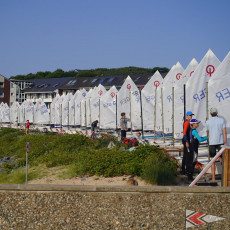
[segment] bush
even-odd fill
[[[124,144],[119,144],[116,138],[110,135],[103,135],[100,139],[92,140],[83,135],[68,135],[57,136],[56,134],[50,133],[45,134],[37,132],[30,131],[30,135],[25,135],[24,131],[20,131],[12,129],[0,129],[0,143],[2,143],[0,147],[0,157],[7,156],[15,156],[16,160],[14,164],[5,164],[3,166],[7,172],[12,172],[11,171],[25,166],[26,150],[26,142],[30,140],[30,151],[28,156],[29,166],[35,166],[44,164],[48,167],[52,167],[64,165],[73,165],[71,172],[75,171],[75,175],[87,175],[116,176],[127,175],[140,176],[149,183],[154,184],[166,185],[174,183],[177,167],[176,163],[170,161],[170,157],[160,150],[155,146],[145,145],[138,146],[135,150],[131,151],[124,150]],[[114,142],[116,147],[109,149],[107,147],[110,141]]]
[[[170,185],[175,183],[177,167],[177,163],[172,161],[171,160],[169,156],[167,155],[162,151],[157,154],[150,154],[150,155],[145,161],[143,165],[143,169],[141,177],[147,182],[152,184],[163,185]]]

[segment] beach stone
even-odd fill
[[[173,187],[150,186],[146,187],[136,186],[67,186],[45,185],[0,185],[0,225],[1,229],[185,229],[186,209],[226,218],[222,221],[215,222],[210,225],[213,229],[230,229],[230,188],[203,188]],[[207,224],[199,227],[199,229],[208,229]]]

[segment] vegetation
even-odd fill
[[[127,151],[126,146],[118,142],[113,136],[105,135],[96,140],[92,140],[83,135],[64,135],[60,136],[54,133],[45,133],[33,132],[28,135],[24,135],[24,131],[14,130],[15,129],[2,128],[0,131],[0,158],[6,156],[10,157],[15,156],[15,161],[2,164],[0,167],[6,169],[0,175],[0,183],[22,183],[25,173],[23,169],[25,166],[26,141],[30,141],[29,164],[34,170],[30,170],[29,179],[36,179],[36,167],[40,169],[42,165],[49,167],[64,167],[68,168],[67,177],[90,175],[113,176],[128,175],[139,176],[151,184],[156,184],[165,185],[174,183],[176,178],[177,164],[171,161],[170,157],[160,150],[155,146],[145,145],[138,146],[134,151]],[[114,142],[116,147],[109,149],[107,147],[110,141]]]
[[[38,72],[34,74],[32,73],[25,75],[20,75],[12,76],[11,79],[24,80],[34,79],[45,78],[51,78],[72,77],[85,77],[106,76],[122,75],[141,74],[153,74],[158,70],[164,72],[168,72],[169,70],[168,68],[164,67],[145,68],[133,67],[125,67],[121,68],[113,68],[109,69],[105,68],[101,68],[88,70],[80,70],[76,71],[74,70],[68,71],[66,72],[61,69],[57,69],[56,71],[52,72],[48,71],[42,72]]]

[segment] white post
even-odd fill
[[[132,118],[131,105],[132,107],[131,102],[131,90],[129,93],[130,109],[130,116],[131,130],[131,135],[132,133]]]
[[[174,142],[174,87],[172,87],[172,141],[173,147],[175,143]]]
[[[154,113],[154,142],[156,138],[156,111],[157,105],[156,107],[157,103],[157,87],[155,87],[155,98]]]
[[[162,110],[162,122],[163,136],[164,143],[165,143],[165,139],[164,130],[164,112],[163,108],[164,110],[163,103],[163,88],[161,88],[161,96]]]

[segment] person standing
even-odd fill
[[[91,127],[91,137],[92,139],[96,139],[95,131],[96,131],[98,123],[98,120],[96,120],[92,122]]]
[[[211,108],[210,111],[211,118],[210,119],[206,121],[206,125],[207,129],[209,132],[209,154],[212,159],[221,148],[221,145],[227,145],[227,139],[226,124],[223,118],[219,117],[218,116],[218,110],[215,108]],[[212,181],[215,182],[215,163],[213,163],[212,167],[211,165]],[[221,156],[220,158],[219,157],[221,163],[222,161]]]
[[[26,127],[26,135],[28,135],[28,131],[29,131],[30,124],[29,120],[27,120]]]
[[[189,145],[190,135],[190,120],[191,120],[193,115],[194,115],[191,111],[187,111],[186,114],[186,118],[183,125],[183,135],[182,142],[184,151],[183,154],[182,165],[181,174],[184,175],[186,174],[189,166],[188,165],[188,155],[190,144]]]
[[[126,118],[126,114],[124,112],[122,113],[121,114],[120,124],[121,130],[121,139],[122,141],[125,137],[126,139],[126,133],[128,129],[127,126],[127,122],[131,120],[128,118]]]
[[[196,129],[199,127],[200,120],[199,122],[197,119],[191,119],[190,124],[191,129],[190,130],[190,146],[188,154],[188,180],[193,181],[193,176],[195,164],[196,164],[198,155],[198,151],[199,143],[204,141],[208,140],[208,137],[200,137]]]

